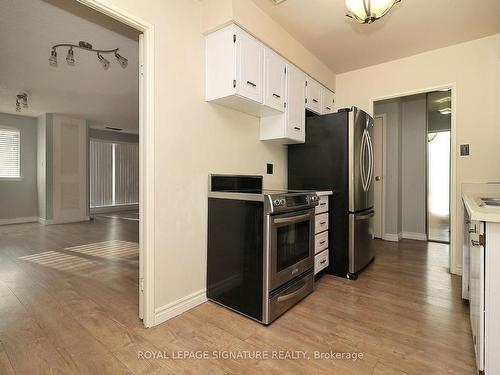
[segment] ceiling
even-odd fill
[[[74,1],[60,0],[1,0],[0,5],[0,22],[2,29],[0,42],[0,112],[31,116],[38,116],[44,113],[56,113],[69,115],[89,120],[92,127],[101,128],[108,126],[123,128],[125,132],[138,133],[138,56],[138,32],[112,19],[98,13]],[[58,49],[58,67],[50,66],[48,61],[52,44],[67,42],[77,44],[79,40],[89,41],[95,48],[102,49],[120,48],[119,53],[128,59],[128,66],[124,70],[118,63],[113,55],[104,56],[111,62],[109,70],[104,70],[97,59],[96,54],[78,49],[74,49],[75,66],[69,66],[65,61],[67,49]],[[19,113],[15,112],[15,96],[24,92],[28,94],[29,108]]]
[[[340,73],[396,59],[482,37],[500,32],[500,0],[403,0],[398,4],[383,18],[370,25],[358,25],[345,16],[344,0],[288,0],[276,6],[271,0],[252,0],[261,8],[335,72]]]

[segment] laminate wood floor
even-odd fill
[[[378,241],[377,260],[355,282],[326,275],[316,283],[316,291],[271,325],[265,327],[215,304],[207,302],[157,327],[145,329],[137,316],[138,304],[137,286],[138,268],[137,241],[137,221],[98,216],[93,222],[50,226],[27,224],[0,227],[0,374],[226,374],[231,373],[254,374],[369,374],[373,375],[416,374],[474,374],[475,366],[467,306],[460,299],[460,278],[450,275],[447,269],[448,245],[406,240],[396,243]],[[305,352],[306,358],[296,359],[216,359],[220,355],[261,356],[300,355],[297,351]],[[315,352],[363,353],[363,359],[315,359]],[[172,355],[207,355],[207,359],[172,359]]]

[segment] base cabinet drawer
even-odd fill
[[[315,234],[321,233],[322,232],[328,229],[328,213],[324,213],[315,216]]]
[[[329,264],[329,253],[328,249],[320,253],[316,255],[315,254],[314,273],[316,274],[326,268]]]
[[[315,254],[317,254],[328,248],[328,230],[323,232],[315,235]]]
[[[328,211],[329,205],[328,207],[329,197],[327,196],[321,196],[318,204],[315,208],[315,214],[318,214],[323,213]]]

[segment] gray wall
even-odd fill
[[[427,109],[426,100],[425,96],[418,98],[413,98],[402,103],[402,182],[402,229],[403,233],[407,233],[426,234],[426,174],[427,124],[426,126]]]
[[[15,128],[20,130],[21,144],[21,168],[22,180],[18,181],[0,181],[0,220],[37,217],[38,206],[37,199],[36,164],[37,148],[37,118],[23,116],[0,113],[0,126]]]

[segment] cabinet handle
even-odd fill
[[[299,131],[302,129],[299,127],[294,127],[294,129]]]
[[[331,110],[331,108],[327,106],[328,107],[324,107],[328,110]]]
[[[318,103],[318,100],[314,99],[312,99],[313,102]]]
[[[320,206],[325,206],[326,205],[325,201],[324,203],[320,203]]]
[[[478,247],[480,246],[480,242],[475,240],[471,240],[471,245],[474,247]]]
[[[326,240],[324,240],[320,242],[320,245],[324,245],[322,244],[326,243]]]
[[[277,98],[281,98],[281,96],[277,94],[273,93],[272,95]]]
[[[326,261],[326,259],[325,259],[321,261],[320,260],[320,264],[324,264]]]
[[[325,225],[326,223],[326,221],[322,221],[324,222],[320,222],[320,225]]]
[[[250,81],[247,81],[247,84],[253,87],[256,87],[256,84]]]

